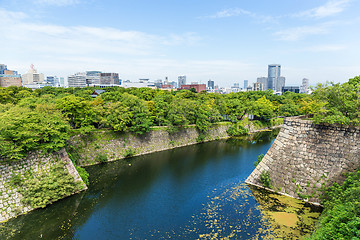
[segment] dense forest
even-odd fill
[[[55,88],[47,87],[35,90],[15,87],[0,88],[0,142],[0,157],[16,160],[22,158],[28,152],[34,150],[41,150],[47,152],[57,150],[65,146],[67,139],[73,134],[83,134],[105,128],[120,132],[129,131],[140,135],[149,131],[152,126],[168,126],[171,132],[188,125],[195,125],[198,131],[205,134],[212,124],[225,120],[233,123],[229,133],[235,135],[243,133],[243,127],[238,123],[245,120],[247,115],[254,115],[257,120],[265,123],[278,116],[294,116],[311,112],[312,96],[288,92],[280,96],[273,95],[271,91],[247,92],[234,93],[223,95],[203,92],[197,93],[189,90],[173,91],[166,91],[147,88],[107,88],[105,92],[94,98],[90,97],[95,88]]]

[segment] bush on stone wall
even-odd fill
[[[20,181],[13,181],[14,186],[17,187],[18,192],[23,194],[22,203],[30,206],[33,208],[42,208],[51,203],[61,199],[83,189],[84,188],[83,184],[79,181],[75,181],[73,177],[65,169],[65,163],[57,163],[50,167],[50,172],[44,172],[36,176],[29,172],[24,174],[24,176],[22,176]],[[16,179],[16,176],[11,179]]]
[[[263,185],[264,187],[272,189],[270,188],[272,188],[270,175],[269,172],[270,171],[266,171],[264,169],[260,175],[260,181]]]

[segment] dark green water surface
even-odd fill
[[[272,233],[277,231],[273,224],[277,215],[282,218],[293,217],[292,222],[300,221],[296,214],[304,206],[299,203],[293,215],[279,214],[266,214],[268,207],[262,207],[261,202],[270,203],[269,196],[254,188],[250,189],[244,182],[254,168],[253,163],[261,153],[265,154],[272,144],[274,134],[264,134],[252,140],[242,140],[238,139],[222,140],[185,147],[146,155],[116,162],[87,167],[90,177],[89,190],[60,201],[44,209],[36,210],[0,225],[0,239],[189,239],[259,239],[266,238],[273,239]],[[302,229],[299,234],[288,239],[296,239],[303,233]],[[306,230],[311,225],[302,225]],[[277,198],[275,204],[280,204]],[[288,230],[292,231],[292,224]]]

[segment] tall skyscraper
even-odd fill
[[[214,89],[214,81],[209,79],[208,82],[208,88],[210,89]]]
[[[281,65],[277,64],[272,64],[268,65],[268,89],[271,89],[275,91],[277,79],[280,77],[281,67]]]
[[[283,86],[285,86],[285,77],[281,77],[281,65],[279,64],[271,64],[269,65],[268,66],[268,73],[267,84],[267,88],[272,90],[276,92],[280,92],[281,91]]]
[[[242,89],[247,89],[248,85],[248,80],[244,80],[244,88]]]
[[[184,75],[182,76],[178,76],[178,87],[181,88],[181,85],[186,85],[186,76]]]

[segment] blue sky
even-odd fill
[[[1,46],[0,63],[5,63],[10,68],[25,74],[32,62],[38,70],[46,75],[68,76],[73,73],[89,70],[98,70],[108,72],[118,72],[121,78],[135,81],[139,78],[162,79],[166,76],[171,80],[176,80],[178,75],[186,75],[189,82],[194,81],[205,83],[210,79],[220,86],[230,86],[235,82],[243,83],[245,79],[255,83],[257,77],[267,76],[267,65],[275,63],[282,65],[282,75],[286,77],[286,85],[300,85],[302,78],[309,78],[312,85],[325,81],[344,82],[360,73],[360,0],[257,0],[252,1],[228,0],[165,0],[126,0],[0,0],[0,42]]]

